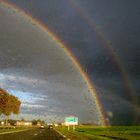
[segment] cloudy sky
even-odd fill
[[[140,51],[139,47],[140,43],[140,24],[139,15],[140,11],[139,6],[140,2],[138,0],[132,1],[133,0],[116,1],[108,0],[104,1],[98,0],[40,0],[21,0],[9,0],[51,28],[52,32],[59,36],[64,41],[86,70],[95,87],[104,109],[107,118],[111,124],[130,124],[139,122],[139,101],[140,97],[139,92],[140,91],[139,84],[140,69],[139,65],[140,55],[139,57]],[[1,86],[8,89],[10,92],[19,96],[19,94],[24,101],[23,108],[23,113],[27,115],[36,114],[41,114],[47,116],[54,116],[61,119],[63,115],[70,115],[72,114],[80,116],[82,121],[90,120],[95,123],[98,119],[97,110],[92,99],[87,86],[79,73],[71,61],[66,55],[50,38],[47,34],[42,31],[37,27],[32,25],[29,21],[16,12],[9,12],[1,8],[1,13],[0,32],[1,30],[0,41],[0,68]],[[29,98],[33,98],[31,102],[28,101]],[[75,102],[78,105],[75,107]],[[40,108],[38,113],[37,108]]]

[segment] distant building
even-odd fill
[[[17,121],[16,124],[16,126],[32,126],[32,122],[28,121]]]
[[[37,122],[37,127],[39,127],[43,124],[41,122]]]
[[[62,126],[65,126],[65,123],[61,123]]]

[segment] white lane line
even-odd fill
[[[34,136],[35,134],[35,136],[39,134],[35,133]]]
[[[58,130],[54,129],[57,133],[67,140],[71,140],[69,139],[67,139],[65,135],[64,135],[60,132]]]
[[[23,130],[19,130],[6,132],[1,132],[0,135],[9,134],[20,132],[29,130],[30,129],[25,129]]]

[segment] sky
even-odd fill
[[[139,6],[139,0],[131,1],[133,0],[116,1],[108,0],[104,1],[98,0],[58,0],[31,0],[9,0],[30,14],[35,18],[47,25],[51,30],[55,34],[68,45],[68,47],[80,62],[83,67],[86,71],[94,85],[104,110],[106,118],[109,124],[138,124],[140,115],[139,107],[140,99],[139,91],[140,91],[139,83],[140,71],[139,63],[140,57],[140,51],[139,47],[140,43],[140,24],[139,15],[140,11]],[[2,10],[4,14],[0,15],[3,20],[0,23],[1,36],[0,55],[0,68],[1,86],[8,89],[12,93],[21,97],[25,101],[22,109],[24,115],[39,114],[46,112],[48,117],[51,116],[55,116],[61,120],[64,114],[68,115],[73,114],[77,115],[85,122],[89,120],[94,123],[98,121],[97,109],[95,106],[87,86],[71,61],[67,57],[62,50],[58,49],[58,46],[45,33],[25,19],[16,13],[10,13],[10,18],[7,12]],[[28,100],[28,96],[33,99],[30,104]],[[76,108],[73,103],[78,103]],[[32,107],[32,112],[28,109]],[[38,113],[36,108],[40,108]],[[55,46],[53,48],[49,46]]]

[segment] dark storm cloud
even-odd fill
[[[128,102],[128,104],[132,104],[131,99],[128,95],[128,90],[122,77],[122,75],[119,69],[112,59],[113,59],[110,55],[100,37],[96,33],[95,29],[92,29],[88,22],[77,9],[70,1],[62,0],[40,0],[42,1],[34,0],[29,1],[25,0],[20,1],[18,0],[9,0],[20,6],[21,8],[30,13],[35,17],[44,23],[46,23],[52,30],[56,34],[69,45],[69,47],[76,56],[86,70],[89,75],[94,83],[96,89],[100,89],[99,96],[102,101],[105,110],[113,110],[112,106],[112,102],[108,99],[108,95],[115,99],[117,96],[118,98],[117,103],[119,99],[120,101],[119,104],[113,106],[117,113],[113,116],[114,120],[112,123],[123,123],[124,118],[127,120],[127,114],[132,119],[125,122],[124,123],[128,124],[133,122],[133,110],[129,105],[125,105],[123,109],[126,110],[126,116],[122,115],[122,109],[120,108],[122,105],[120,102]],[[103,33],[110,45],[117,54],[121,60],[121,65],[126,68],[126,70],[134,88],[134,96],[140,97],[138,94],[140,90],[139,85],[140,69],[139,65],[140,57],[140,51],[139,47],[140,43],[139,36],[140,38],[140,23],[139,16],[140,10],[139,6],[140,4],[139,0],[132,1],[132,0],[115,1],[109,0],[104,1],[98,0],[77,0],[76,2],[82,7],[84,15],[85,13],[94,20],[102,34]],[[53,75],[56,71],[50,70],[48,73]],[[27,57],[31,58],[30,57],[27,52]],[[43,72],[46,72],[43,67]],[[30,63],[28,61],[23,63]]]
[[[60,46],[52,40],[48,34],[35,25],[34,25],[26,18],[22,14],[15,10],[6,7],[7,6],[0,5],[0,10],[2,14],[0,16],[1,23],[0,24],[0,32],[1,30],[0,43],[1,52],[0,59],[0,87],[1,87],[7,90],[11,93],[19,97],[22,101],[21,116],[25,116],[29,118],[30,115],[34,117],[43,116],[47,116],[44,114],[48,114],[48,118],[55,116],[57,120],[63,120],[65,116],[74,115],[79,117],[80,121],[85,122],[89,121],[93,123],[98,123],[98,111],[96,107],[91,94],[85,81],[72,61]]]
[[[83,7],[91,17],[95,20],[97,24],[101,29],[103,33],[107,36],[107,38],[110,42],[110,44],[119,55],[122,59],[122,63],[124,62],[125,67],[127,68],[130,73],[130,75],[133,74],[133,75],[138,74],[139,76],[139,71],[140,69],[139,64],[140,56],[139,58],[140,49],[137,48],[139,48],[140,40],[138,39],[140,35],[140,25],[139,14],[140,10],[138,4],[139,6],[140,2],[136,1],[132,2],[131,0],[125,1],[108,1],[110,0],[102,2],[100,1],[93,1],[95,2],[89,1],[81,1],[81,3]]]
[[[81,62],[83,66],[87,68],[90,74],[92,74],[93,69],[95,74],[109,75],[108,73],[120,75],[119,71],[116,67],[116,65],[112,63],[112,59],[106,49],[102,49],[105,44],[102,44],[99,36],[96,36],[96,33],[90,27],[87,21],[81,16],[70,2],[66,1],[44,1],[44,0],[40,2],[35,0],[36,1],[30,1],[30,4],[26,1],[21,2],[14,0],[13,1],[19,4],[23,8],[33,14],[34,16],[50,26],[53,30],[55,32],[69,44],[70,48],[77,57]],[[104,2],[87,0],[89,1],[77,1],[83,8],[87,14],[93,18],[101,30],[103,32],[107,35],[107,39],[110,40],[111,45],[118,54],[123,58],[122,60],[129,71],[135,73],[135,74],[139,72],[138,63],[139,65],[139,55],[138,46],[140,43],[137,37],[139,34],[139,22],[138,18],[139,8],[137,7],[138,3],[137,1],[131,4],[130,5],[131,1],[127,2],[126,1],[120,2],[106,1]]]

